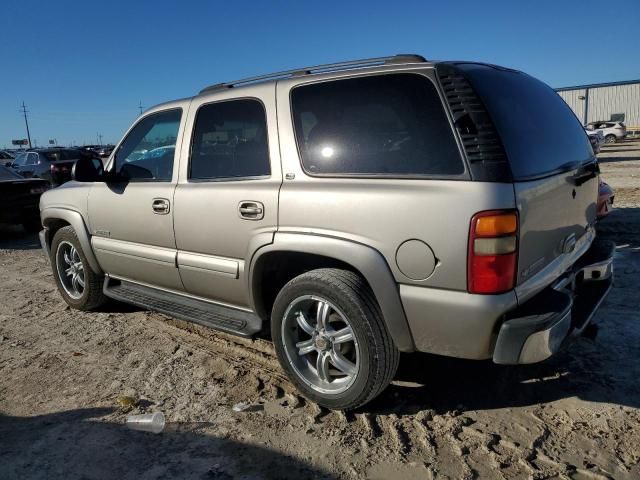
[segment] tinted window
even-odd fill
[[[542,82],[524,73],[478,65],[467,64],[461,66],[465,74],[484,103],[498,131],[506,151],[514,177],[518,179],[537,176],[569,168],[592,159],[593,151],[582,126],[572,111],[557,93]]]
[[[261,103],[255,100],[237,100],[201,106],[197,113],[193,136],[189,179],[205,179],[251,177],[270,175],[270,170],[265,112]]]
[[[172,177],[176,141],[182,112],[179,108],[150,115],[142,119],[129,133],[119,148],[115,158],[116,170],[124,177],[134,181],[170,181]]]
[[[298,87],[292,91],[292,106],[296,135],[305,170],[311,174],[370,175],[400,176],[405,175],[458,175],[464,173],[464,167],[449,123],[434,85],[424,76],[413,74],[393,74],[334,81]]]

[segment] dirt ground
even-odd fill
[[[596,317],[601,327],[596,340],[581,338],[550,361],[529,367],[500,367],[488,362],[459,361],[422,354],[404,355],[395,382],[379,398],[356,413],[342,414],[321,409],[298,396],[279,370],[271,345],[265,340],[248,341],[121,305],[113,305],[102,313],[83,313],[68,309],[55,288],[50,269],[34,236],[25,236],[19,228],[0,228],[0,478],[131,479],[162,478],[228,479],[294,478],[449,479],[501,478],[640,479],[640,313],[640,141],[605,147],[601,155],[603,178],[616,189],[616,209],[602,225],[602,234],[617,241],[615,287]],[[163,411],[168,425],[161,435],[130,431],[124,425],[126,414],[117,408],[116,397],[127,394],[140,400],[132,413]],[[231,407],[241,401],[251,402],[251,408],[237,414]]]

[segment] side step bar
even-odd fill
[[[257,315],[244,311],[211,303],[158,289],[121,280],[113,279],[106,275],[103,287],[103,291],[106,296],[122,302],[131,304],[208,327],[247,337],[259,332],[262,327],[262,321]]]

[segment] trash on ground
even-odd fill
[[[130,396],[120,396],[116,398],[116,402],[120,409],[125,412],[129,411],[134,408],[138,404],[138,400]]]
[[[235,412],[243,412],[247,411],[252,412],[257,411],[264,410],[264,405],[258,404],[253,404],[247,401],[243,401],[235,404],[231,409]]]
[[[132,430],[143,431],[158,434],[162,432],[165,426],[165,415],[161,412],[155,412],[150,414],[132,415],[128,415],[126,422],[127,427]]]

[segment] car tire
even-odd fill
[[[611,144],[616,143],[616,136],[612,134],[608,134],[610,135],[605,136],[605,143],[607,144]]]
[[[104,276],[94,271],[89,264],[74,230],[71,226],[60,228],[54,235],[50,250],[50,259],[56,284],[66,303],[72,308],[85,311],[93,310],[104,304],[107,299],[104,295],[102,289],[104,280]]]
[[[291,380],[305,397],[324,407],[337,410],[351,410],[366,404],[382,392],[392,380],[399,364],[399,353],[385,325],[382,314],[371,290],[362,277],[354,272],[338,269],[318,269],[303,274],[289,281],[280,291],[275,300],[271,317],[271,332],[279,362]]]

